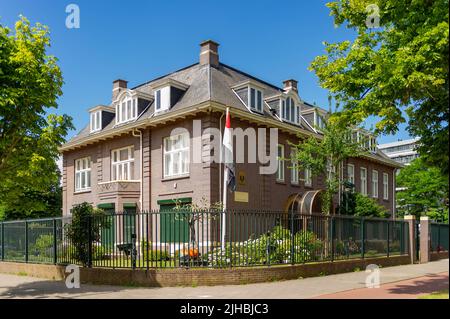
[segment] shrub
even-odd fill
[[[170,260],[170,255],[168,252],[159,250],[150,249],[148,250],[150,254],[148,258],[149,261],[166,261]],[[149,242],[143,240],[141,243],[141,246],[142,258],[145,262],[147,259],[147,246],[151,246],[151,243],[147,243]]]
[[[49,234],[44,234],[42,235],[41,235],[37,238],[33,247],[31,250],[34,250],[35,252],[38,256],[47,257],[52,257],[53,253],[52,252],[54,241],[53,235]]]
[[[89,245],[91,245],[93,250],[93,256],[95,243],[100,242],[101,236],[100,232],[102,228],[109,228],[110,225],[106,218],[97,218],[105,215],[104,210],[95,209],[88,203],[85,202],[75,206],[72,210],[72,222],[65,225],[66,231],[66,235],[74,247],[73,258],[84,266],[88,265],[89,257]],[[94,257],[98,258],[98,254]]]

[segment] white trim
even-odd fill
[[[389,174],[387,173],[383,173],[383,199],[385,200],[389,200]],[[385,179],[386,176],[386,181]]]

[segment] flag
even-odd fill
[[[229,108],[227,108],[226,113],[226,123],[224,131],[223,142],[223,154],[224,166],[226,182],[227,188],[234,191],[236,187],[235,182],[235,171],[233,159],[233,137],[231,129],[230,119]]]

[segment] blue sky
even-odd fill
[[[220,43],[220,61],[281,87],[283,79],[294,78],[299,81],[299,94],[304,100],[327,108],[327,91],[319,87],[316,75],[307,69],[314,57],[324,53],[323,41],[336,42],[352,38],[354,33],[342,27],[336,29],[323,0],[306,1],[237,1],[233,0],[215,1],[200,0],[142,1],[82,1],[18,0],[10,1],[0,0],[0,22],[12,28],[20,13],[25,16],[33,23],[40,22],[50,27],[52,45],[48,52],[57,57],[64,76],[63,96],[59,99],[58,113],[66,113],[72,116],[77,130],[70,133],[69,138],[88,123],[87,109],[98,104],[110,104],[112,81],[118,78],[127,79],[131,87],[198,61],[199,43],[206,39],[212,39]],[[77,4],[80,9],[80,29],[68,29],[65,25],[66,16],[65,7],[71,3]],[[395,136],[383,136],[378,139],[380,143],[409,138],[403,124]],[[373,119],[367,122],[368,128],[375,123]]]

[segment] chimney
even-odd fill
[[[203,65],[208,64],[214,67],[218,67],[219,65],[219,59],[218,50],[219,44],[211,40],[206,40],[200,44],[201,49],[200,52],[200,65]]]
[[[284,90],[287,91],[293,90],[298,93],[298,81],[297,81],[293,79],[291,79],[283,81],[284,86]]]
[[[127,85],[128,81],[122,79],[118,79],[114,81],[113,82],[112,97],[112,101],[114,102],[122,91],[127,89]]]

